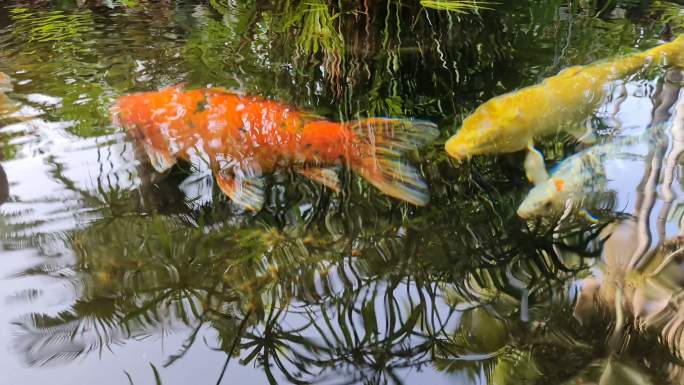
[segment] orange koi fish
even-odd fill
[[[170,87],[157,92],[145,92],[120,97],[112,109],[113,120],[141,141],[155,169],[161,172],[171,167],[179,159],[188,159],[192,150],[198,150],[207,156],[218,185],[222,191],[236,203],[249,209],[258,210],[263,206],[265,185],[263,175],[285,167],[291,167],[297,172],[336,191],[340,189],[340,183],[334,167],[345,164],[387,195],[421,206],[429,201],[428,189],[419,172],[402,158],[405,153],[436,138],[438,133],[433,123],[415,120],[375,118],[346,122],[332,122],[311,114],[297,111],[285,105],[258,97],[240,95],[216,88],[183,91],[182,87]]]
[[[4,117],[9,114],[16,111],[16,107],[7,96],[6,93],[13,91],[12,80],[9,76],[2,72],[0,72],[0,117]]]

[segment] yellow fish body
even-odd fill
[[[451,157],[462,159],[477,155],[515,152],[526,148],[534,138],[548,134],[577,127],[577,121],[582,119],[594,110],[604,99],[605,86],[608,82],[620,79],[639,70],[654,61],[672,65],[684,65],[684,35],[680,35],[676,40],[637,54],[583,66],[570,67],[538,84],[496,97],[484,103],[464,120],[460,130],[446,142],[445,149]]]

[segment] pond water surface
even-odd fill
[[[600,143],[622,134],[649,138],[630,145],[629,154],[606,161],[585,213],[522,220],[515,211],[531,187],[523,169],[524,153],[476,157],[463,163],[448,158],[442,145],[471,111],[491,97],[539,82],[567,67],[637,52],[668,41],[684,31],[684,6],[669,1],[503,1],[466,14],[425,8],[416,1],[281,1],[7,0],[0,2],[0,72],[10,75],[0,116],[0,384],[262,384],[266,383],[397,384],[684,384],[684,311],[678,302],[684,283],[682,243],[684,212],[679,156],[684,138],[684,97],[678,69],[654,66],[606,85],[607,95],[588,121]],[[156,173],[123,130],[110,122],[109,110],[118,96],[182,83],[188,89],[215,86],[272,99],[338,122],[365,117],[412,117],[437,123],[441,137],[409,156],[429,185],[431,201],[419,208],[384,195],[357,175],[343,171],[341,191],[336,193],[285,169],[268,176],[265,208],[255,213],[231,203],[217,188],[210,172],[197,165],[181,165],[164,174]],[[549,167],[590,145],[560,134],[538,142]]]

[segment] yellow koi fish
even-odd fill
[[[577,122],[596,109],[604,98],[606,84],[636,72],[652,62],[679,66],[684,65],[684,35],[680,35],[674,41],[637,54],[583,66],[570,67],[538,84],[496,97],[483,104],[464,120],[461,129],[445,143],[445,149],[450,156],[457,159],[463,159],[477,155],[514,152],[525,149],[535,138],[562,130],[570,130],[578,127]]]

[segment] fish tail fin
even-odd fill
[[[424,206],[429,200],[429,193],[427,184],[423,179],[420,172],[403,158],[406,153],[436,139],[439,133],[434,123],[426,121],[403,119],[377,118],[368,118],[347,123],[349,129],[353,132],[356,143],[354,147],[358,150],[351,161],[352,168],[362,176],[370,183],[385,194],[418,206]]]

